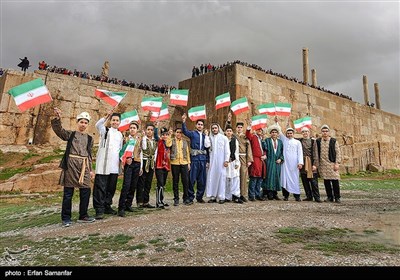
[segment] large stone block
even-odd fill
[[[44,172],[40,174],[28,174],[17,180],[14,183],[13,191],[20,191],[24,193],[41,192],[50,192],[61,191],[62,187],[58,183],[61,171],[62,170],[50,170]]]
[[[8,192],[13,191],[14,185],[14,183],[12,182],[3,182],[5,183],[0,183],[0,191],[3,192]]]

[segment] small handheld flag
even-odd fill
[[[20,111],[23,112],[29,109],[38,105],[52,101],[52,98],[47,88],[44,84],[41,78],[39,78],[22,84],[12,88],[7,92],[13,97],[16,104]]]
[[[273,103],[265,103],[267,104],[262,104],[258,106],[257,107],[258,110],[260,114],[266,114],[271,116],[275,116],[276,112],[275,104]]]
[[[231,103],[231,109],[235,115],[237,115],[250,109],[248,104],[247,97],[243,97],[236,100]]]
[[[224,107],[229,106],[231,104],[230,93],[228,92],[223,94],[222,94],[216,97],[215,99],[216,103],[215,108],[217,110]]]
[[[312,124],[311,117],[307,116],[308,117],[301,118],[294,121],[294,126],[296,130],[300,130],[304,127],[311,128]]]
[[[253,130],[255,130],[266,127],[267,121],[267,115],[263,114],[261,115],[257,115],[252,117],[251,120],[251,126]]]
[[[275,103],[276,115],[279,116],[290,116],[291,112],[291,104],[289,103]]]
[[[145,110],[159,112],[161,108],[162,104],[162,97],[143,97],[141,104],[143,110]]]
[[[106,90],[100,89],[96,89],[95,91],[95,95],[100,98],[104,100],[107,103],[114,107],[116,107],[122,100],[126,95],[126,93],[122,92],[113,92]]]
[[[156,121],[156,120],[160,121],[165,120],[170,118],[170,114],[169,113],[167,104],[163,103],[162,104],[160,112],[156,112],[152,111],[151,114],[150,121]]]
[[[130,123],[133,121],[140,123],[140,120],[136,108],[135,110],[123,113],[122,115],[121,113],[121,120],[120,124],[118,128],[119,131],[124,131],[128,129],[129,129]]]
[[[191,120],[194,121],[201,119],[205,119],[206,117],[206,112],[205,105],[200,106],[194,107],[188,110],[188,115]]]
[[[188,100],[189,89],[172,89],[170,95],[170,102],[168,103],[172,104],[184,106],[187,106]]]

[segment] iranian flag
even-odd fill
[[[122,100],[126,95],[126,93],[122,92],[113,92],[106,90],[100,89],[96,89],[95,91],[95,95],[100,98],[104,100],[107,103],[114,107],[116,107]]]
[[[141,104],[143,110],[154,111],[159,112],[161,108],[162,104],[162,97],[143,97]]]
[[[237,115],[250,109],[248,104],[247,97],[243,97],[243,98],[238,99],[231,103],[231,109],[235,115]]]
[[[15,102],[20,111],[23,112],[29,109],[38,105],[52,101],[52,98],[47,88],[44,84],[41,78],[39,78],[29,82],[19,85],[10,89],[8,92],[14,99]]]
[[[267,123],[267,115],[263,114],[261,115],[257,115],[252,117],[251,120],[251,126],[253,130],[255,130],[266,127]]]
[[[122,148],[120,152],[120,158],[122,162],[123,166],[125,165],[126,161],[127,158],[132,157],[133,157],[133,153],[135,144],[136,144],[136,140],[134,139],[130,139]]]
[[[266,114],[271,116],[275,116],[276,112],[275,105],[274,103],[265,103],[267,104],[262,104],[258,106],[257,107],[258,110],[260,114]]]
[[[152,111],[151,114],[150,121],[156,121],[156,120],[160,121],[165,120],[170,118],[170,114],[169,113],[167,104],[163,103],[162,104],[160,112],[156,112]]]
[[[275,103],[276,115],[279,116],[290,116],[291,110],[291,104],[289,103]]]
[[[184,106],[187,106],[188,100],[189,89],[173,89],[170,94],[170,102],[168,103],[172,104]]]
[[[231,104],[230,93],[228,92],[221,95],[220,95],[215,98],[216,104],[215,106],[216,110],[220,108],[222,108],[230,105]]]
[[[295,120],[293,123],[296,130],[300,130],[304,127],[311,128],[312,124],[311,117],[308,116],[303,118]]]
[[[205,119],[206,117],[206,110],[205,105],[200,106],[194,107],[188,110],[188,114],[189,118],[193,121],[195,121],[199,119]]]
[[[119,131],[127,131],[125,130],[129,129],[130,123],[133,121],[140,123],[140,120],[136,108],[135,110],[123,113],[122,115],[121,113],[121,120],[120,124],[118,128]]]

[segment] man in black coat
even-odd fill
[[[26,56],[25,58],[24,56],[24,59],[18,58],[22,61],[16,66],[21,67],[21,70],[24,71],[24,74],[28,68],[29,66],[30,68],[29,61]]]

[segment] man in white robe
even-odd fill
[[[300,141],[294,138],[294,129],[290,127],[286,129],[286,136],[282,133],[280,128],[280,138],[283,142],[283,146],[284,160],[281,171],[281,177],[282,191],[285,201],[288,201],[289,193],[293,193],[296,201],[301,202],[300,195],[299,172],[303,165],[303,155],[302,146]],[[280,125],[277,123],[278,127]]]
[[[226,173],[229,162],[230,155],[229,142],[228,138],[223,134],[221,129],[219,125],[214,122],[211,126],[211,133],[210,137],[211,146],[209,149],[209,167],[207,175],[206,188],[206,196],[210,198],[209,203],[220,201],[218,202],[221,204],[225,202]]]
[[[232,127],[228,125],[225,129],[225,134],[229,141],[229,146],[230,152],[229,163],[227,169],[226,187],[225,194],[225,202],[232,201],[238,203],[243,203],[243,202],[240,196],[240,167],[241,163],[239,157],[239,142],[236,137],[233,136],[233,131]]]
[[[93,206],[96,212],[96,219],[102,219],[104,214],[117,214],[117,211],[111,207],[116,189],[118,176],[121,170],[120,167],[120,162],[119,153],[123,145],[123,135],[118,129],[120,122],[120,114],[109,111],[106,116],[100,119],[96,124],[96,128],[100,135],[100,141],[96,158],[96,172],[93,193]],[[109,118],[110,127],[106,127],[106,123]]]

